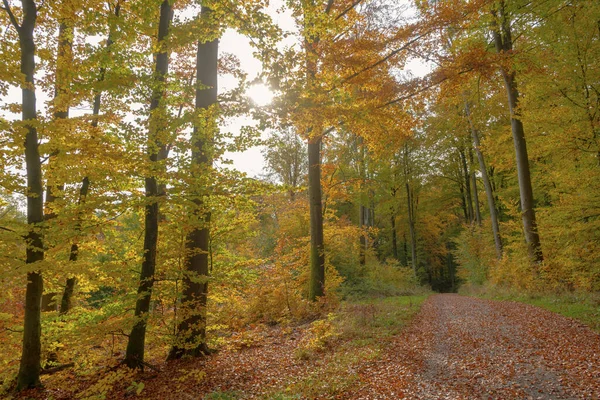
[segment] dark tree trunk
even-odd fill
[[[396,215],[394,207],[390,207],[390,217],[391,229],[392,249],[392,253],[395,260],[399,260],[398,247],[397,239],[396,220]],[[395,198],[395,194],[394,192],[394,196]]]
[[[407,203],[409,224],[409,228],[411,240],[411,262],[413,271],[416,277],[417,265],[417,256],[416,235],[413,198],[412,190],[409,183],[406,182],[407,199]]]
[[[365,265],[366,261],[366,250],[367,244],[366,235],[367,235],[366,231],[366,227],[368,219],[367,208],[363,204],[359,204],[359,226],[360,230],[359,245],[359,265]]]
[[[54,109],[53,116],[53,121],[55,125],[69,118],[69,104],[68,100],[70,81],[68,78],[69,71],[72,61],[72,44],[73,30],[72,21],[67,22],[68,18],[63,15],[59,18],[58,46],[57,53],[55,77],[55,90],[53,102]],[[64,190],[64,183],[55,183],[55,179],[52,175],[54,158],[57,156],[60,150],[57,148],[51,148],[51,155],[48,166],[50,173],[47,178],[46,197],[45,205],[46,213],[45,220],[50,220],[56,217],[55,203]],[[60,10],[64,14],[69,11],[64,10]]]
[[[313,301],[317,298],[324,295],[325,273],[325,261],[323,231],[322,196],[321,187],[321,132],[318,132],[316,137],[309,139],[308,146],[308,155],[309,161],[308,172],[309,197],[311,242],[310,251],[310,268],[309,291],[309,299]]]
[[[124,363],[131,368],[143,368],[144,362],[144,353],[147,316],[150,308],[151,294],[154,282],[154,276],[156,265],[156,252],[158,239],[159,211],[158,197],[159,193],[157,180],[155,176],[150,175],[145,178],[145,194],[148,202],[145,208],[145,221],[144,252],[135,311],[136,320],[129,336]],[[165,42],[170,26],[173,13],[170,0],[164,0],[161,5],[158,35],[158,41],[159,49],[156,55],[154,85],[150,107],[150,118],[148,138],[148,151],[151,164],[156,164],[160,161],[159,150],[163,145],[160,139],[165,128],[164,119],[153,114],[161,107],[166,114],[166,109],[161,101],[165,93],[165,83],[169,62],[169,55]]]
[[[471,178],[473,194],[474,206],[475,216],[475,220],[478,226],[481,226],[482,223],[480,207],[479,202],[477,184],[477,180],[475,172],[474,172],[472,173],[471,174]]]
[[[187,256],[185,261],[186,271],[183,281],[182,307],[186,310],[187,317],[178,325],[179,342],[174,345],[170,351],[167,359],[177,359],[185,355],[198,356],[205,355],[210,352],[206,342],[206,312],[208,291],[210,243],[210,212],[205,209],[205,198],[208,194],[208,189],[195,187],[192,191],[193,197],[193,210],[189,218],[195,223],[194,229],[187,235],[186,247]],[[196,101],[195,106],[197,111],[206,110],[217,105],[218,75],[217,67],[218,57],[218,38],[207,42],[198,42],[197,55],[197,76]],[[216,129],[216,120],[209,115],[206,120],[194,127],[192,143],[192,170],[198,173],[208,173],[212,164],[212,156],[211,145]],[[212,10],[204,5],[201,10],[201,18],[210,21]]]
[[[69,312],[72,308],[72,298],[74,293],[74,289],[77,281],[76,277],[71,277],[66,280],[66,282],[60,305],[60,314],[63,315]],[[86,176],[82,182],[80,189],[78,204],[81,205],[85,202],[89,189],[90,181]],[[79,248],[78,246],[77,239],[75,239],[70,248],[69,261],[73,262],[77,261]],[[81,231],[81,217],[79,214],[75,230],[78,235]]]
[[[405,144],[403,153],[403,156],[405,187],[407,195],[407,205],[409,229],[411,240],[411,262],[414,275],[417,276],[417,246],[416,239],[414,198],[410,182],[410,153],[407,145]]]
[[[463,182],[465,190],[465,200],[466,206],[467,222],[472,222],[474,218],[474,213],[472,201],[471,190],[471,181],[466,157],[465,152],[462,147],[459,152],[461,162],[463,178]]]
[[[20,27],[11,11],[7,1],[3,2],[13,24],[18,31],[21,56],[21,72],[25,78],[25,84],[22,88],[22,120],[26,123],[25,156],[27,179],[27,220],[29,228],[26,238],[27,245],[26,254],[26,264],[33,264],[44,260],[44,242],[40,226],[44,219],[43,208],[43,192],[41,163],[38,144],[38,136],[35,123],[37,117],[34,81],[35,67],[35,56],[34,29],[37,17],[37,6],[33,0],[22,0],[23,19]],[[17,379],[17,390],[40,386],[41,354],[41,302],[43,290],[43,280],[41,272],[36,271],[37,266],[30,265],[27,277],[22,354]]]
[[[408,244],[405,232],[403,235],[403,256],[402,265],[407,266],[408,266]]]
[[[74,289],[77,282],[76,277],[69,277],[66,282],[61,301],[60,314],[67,314],[72,308],[72,300],[74,293]],[[96,91],[93,102],[93,107],[91,127],[93,129],[97,128],[100,111],[102,95],[102,91]],[[90,181],[88,177],[84,177],[81,184],[78,203],[81,205],[85,202],[89,191]],[[79,254],[79,247],[76,239],[72,244],[70,250],[69,260],[73,262],[77,261]],[[111,24],[106,44],[106,49],[109,50],[113,43],[114,29]],[[106,68],[101,66],[98,82],[104,81],[106,72]],[[117,3],[113,11],[114,16],[118,18],[120,14],[120,4]],[[78,235],[81,231],[81,213],[79,213],[76,229]]]
[[[495,196],[486,165],[485,160],[480,148],[480,143],[479,134],[472,121],[470,113],[470,108],[467,102],[465,106],[466,110],[466,113],[470,127],[473,145],[478,161],[486,194],[494,239],[497,258],[501,260],[503,252],[503,247],[499,229],[499,223]]]
[[[540,263],[544,260],[538,231],[534,207],[534,199],[530,173],[530,168],[523,124],[518,114],[519,92],[517,87],[516,74],[514,70],[509,70],[502,65],[500,69],[506,88],[511,120],[511,126],[516,158],[516,164],[518,176],[522,217],[525,238],[527,243],[530,260],[534,263]],[[504,56],[510,56],[513,44],[509,17],[506,13],[504,1],[500,1],[498,9],[493,11],[495,17],[497,21],[492,31],[497,52]]]

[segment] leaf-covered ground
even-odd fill
[[[348,305],[336,316],[322,323],[286,329],[272,328],[251,331],[231,339],[231,347],[207,358],[159,365],[161,373],[149,371],[141,375],[107,375],[82,391],[71,388],[53,389],[27,394],[39,398],[91,398],[107,387],[106,398],[183,399],[231,399],[244,398],[267,399],[334,398],[343,399],[600,399],[600,335],[571,319],[525,304],[484,300],[454,295],[436,295],[429,298],[408,327],[401,329],[406,319],[418,309],[412,300],[384,300]]]

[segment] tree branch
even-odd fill
[[[9,17],[11,22],[17,31],[20,32],[21,26],[19,25],[17,20],[11,9],[9,3],[8,5],[8,0],[3,0],[4,7],[0,7],[1,8],[6,11]]]
[[[346,14],[352,10],[359,4],[364,0],[355,0],[351,5],[340,13],[340,14],[335,17],[335,20],[337,20],[341,18],[346,15]]]
[[[424,36],[426,34],[422,34],[417,36],[405,44],[401,47],[394,50],[387,55],[376,62],[346,77],[338,84],[326,92],[330,92],[354,78],[361,74],[370,70],[384,63],[397,54],[406,49]]]
[[[329,14],[333,6],[334,0],[328,0],[328,3],[326,7],[325,12],[327,14]]]

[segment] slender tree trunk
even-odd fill
[[[72,298],[74,294],[74,289],[77,282],[77,277],[67,278],[61,301],[60,310],[60,314],[66,314],[72,309]],[[92,121],[90,125],[92,129],[96,129],[98,125],[98,119],[100,112],[102,92],[98,90],[95,94],[93,102]],[[86,201],[88,195],[90,183],[89,177],[84,177],[81,184],[78,203],[81,205]],[[77,261],[79,254],[79,246],[76,238],[72,244],[70,250],[69,260],[73,262]],[[111,24],[105,48],[109,51],[113,43],[114,29]],[[78,216],[78,221],[75,229],[77,234],[81,234],[81,229],[82,217],[80,212]],[[98,82],[104,81],[106,72],[106,68],[101,66]],[[114,8],[113,14],[117,19],[120,15],[120,5],[118,1]]]
[[[407,205],[408,211],[409,227],[411,242],[411,262],[413,271],[416,277],[417,265],[417,254],[416,235],[414,213],[414,207],[412,190],[408,181],[405,183],[407,195]]]
[[[308,153],[309,161],[308,172],[309,198],[311,239],[310,262],[309,300],[315,301],[317,297],[324,296],[325,272],[325,261],[323,231],[322,196],[321,187],[321,133],[319,132],[317,137],[309,139],[308,146]]]
[[[416,239],[414,199],[412,189],[410,183],[410,153],[408,148],[408,144],[405,144],[403,151],[403,161],[404,173],[405,187],[407,195],[407,205],[409,229],[411,240],[411,262],[414,275],[417,276],[417,246]]]
[[[73,29],[72,22],[67,15],[70,11],[61,9],[61,13],[58,36],[58,44],[55,77],[55,90],[53,102],[54,109],[53,116],[53,121],[56,126],[62,121],[67,120],[69,116],[69,103],[68,99],[70,88],[69,72],[68,71],[72,63],[72,45]],[[51,220],[56,217],[55,203],[64,190],[64,183],[56,183],[52,173],[54,169],[54,160],[60,151],[57,147],[51,150],[51,156],[48,162],[48,170],[50,173],[47,179],[46,196],[45,207],[46,211],[45,220]],[[63,4],[63,8],[70,8],[64,6]]]
[[[535,216],[533,191],[532,187],[529,162],[523,124],[518,114],[519,96],[516,79],[516,74],[514,70],[509,70],[502,65],[500,69],[506,88],[511,120],[511,126],[516,158],[516,163],[519,185],[523,227],[530,260],[536,264],[543,261],[543,255]],[[496,47],[498,53],[504,56],[509,56],[513,45],[509,18],[506,13],[504,1],[500,1],[499,8],[493,12],[497,22],[492,31]]]
[[[472,222],[474,218],[474,213],[472,201],[471,190],[471,182],[470,177],[469,170],[464,149],[459,149],[459,154],[461,162],[463,177],[463,182],[465,190],[465,200],[466,206],[467,222]]]
[[[205,198],[208,194],[206,189],[196,187],[192,190],[193,198],[193,210],[190,217],[195,223],[193,230],[188,234],[186,242],[186,258],[185,262],[186,270],[183,281],[182,307],[186,310],[186,316],[178,326],[179,342],[173,346],[167,359],[177,359],[187,354],[195,357],[211,353],[206,342],[206,314],[210,258],[210,212],[206,210]],[[218,74],[217,68],[218,56],[218,38],[207,42],[198,42],[196,72],[197,83],[195,108],[199,112],[208,110],[217,104]],[[215,118],[209,114],[203,122],[194,127],[192,142],[192,170],[199,174],[208,173],[212,165],[212,157],[211,144],[217,128]],[[212,10],[204,5],[201,10],[201,18],[210,22]]]
[[[151,294],[154,282],[154,276],[156,265],[156,253],[158,238],[159,206],[157,198],[159,194],[157,178],[151,174],[145,178],[145,194],[148,202],[145,208],[145,219],[144,252],[135,311],[136,320],[129,336],[124,363],[131,368],[143,368],[147,316],[150,308]],[[157,165],[160,160],[159,150],[163,145],[165,128],[164,123],[164,117],[155,115],[156,111],[167,112],[161,101],[165,94],[165,83],[169,62],[169,55],[165,40],[169,32],[173,12],[170,0],[164,0],[161,5],[158,35],[158,43],[159,49],[156,55],[154,85],[150,107],[150,118],[148,138],[148,147],[149,159],[152,165]]]
[[[408,266],[408,251],[406,233],[403,233],[403,256],[402,265],[407,266]]]
[[[478,226],[481,226],[482,222],[480,207],[479,202],[477,184],[477,180],[475,172],[471,172],[471,179],[473,191],[474,208],[475,212],[475,220]]]
[[[486,165],[485,160],[480,148],[480,143],[479,134],[472,121],[468,101],[465,105],[466,113],[470,127],[473,144],[474,149],[478,160],[487,199],[491,222],[494,239],[497,258],[501,260],[503,253],[503,249],[502,240],[500,234],[498,216],[493,188],[490,179]]]
[[[72,300],[75,286],[77,281],[76,276],[67,278],[60,305],[60,309],[59,313],[63,315],[69,312],[72,308]],[[86,176],[82,182],[80,189],[78,204],[81,205],[85,202],[89,189],[90,181]],[[77,261],[79,249],[77,239],[75,239],[70,248],[69,261],[73,262]],[[81,231],[81,217],[79,214],[75,230],[78,235]]]
[[[395,260],[399,260],[398,247],[397,240],[396,219],[396,215],[394,207],[390,207],[390,215],[391,229],[392,249],[392,253]]]
[[[43,205],[43,194],[41,161],[39,151],[36,124],[37,114],[34,81],[35,67],[35,53],[34,32],[37,16],[37,4],[32,0],[22,0],[22,23],[19,25],[7,1],[3,0],[4,7],[19,35],[19,40],[21,55],[21,72],[25,78],[25,82],[22,87],[22,119],[25,124],[25,158],[27,178],[27,220],[29,228],[26,237],[27,246],[26,251],[26,264],[36,264],[44,259],[44,242],[40,225],[44,220]],[[36,265],[30,265],[27,274],[22,354],[17,379],[17,390],[40,386],[41,352],[41,302],[43,290],[43,278]]]
[[[359,265],[365,265],[366,261],[366,249],[367,245],[366,234],[366,228],[368,217],[367,213],[368,211],[366,207],[362,203],[359,206],[359,227],[360,231],[359,244]]]

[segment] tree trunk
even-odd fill
[[[157,198],[159,194],[156,176],[150,175],[145,178],[145,194],[148,202],[145,208],[145,221],[144,252],[135,311],[136,320],[129,336],[124,363],[131,368],[143,368],[146,327],[156,266],[156,253],[158,238],[159,206]],[[148,150],[150,163],[157,166],[160,161],[161,135],[165,130],[164,119],[154,113],[163,107],[162,113],[166,113],[166,108],[161,101],[165,94],[165,82],[168,71],[169,54],[165,44],[165,40],[168,34],[173,13],[170,0],[164,0],[161,5],[158,35],[158,42],[159,50],[156,55],[154,85],[150,107],[150,118],[148,138]]]
[[[473,194],[474,206],[475,216],[475,220],[478,226],[481,226],[482,223],[481,214],[479,203],[477,184],[477,180],[475,172],[474,172],[472,173],[471,174],[471,178]]]
[[[471,182],[468,166],[464,149],[460,147],[459,152],[461,162],[463,177],[463,182],[465,190],[465,200],[466,206],[467,222],[472,222],[474,218],[474,213],[472,201],[471,190]]]
[[[321,189],[321,132],[319,132],[317,137],[308,139],[308,155],[309,161],[308,174],[309,196],[311,244],[310,253],[309,299],[313,302],[316,298],[324,295],[325,273],[325,261],[323,231],[322,196]]]
[[[74,289],[77,282],[77,277],[69,277],[66,282],[61,301],[60,314],[66,314],[72,309],[72,298],[74,294]],[[100,111],[102,95],[102,91],[96,91],[93,102],[92,121],[90,125],[93,129],[97,128]],[[78,203],[80,205],[85,202],[89,191],[90,181],[88,177],[84,177],[81,184]],[[77,261],[79,248],[76,238],[71,246],[69,260],[73,262]],[[113,25],[110,25],[108,36],[105,49],[109,50],[113,43],[114,31]],[[101,66],[98,82],[104,81],[106,72],[106,68]],[[117,3],[113,11],[114,16],[118,18],[120,14],[120,4]],[[81,231],[81,213],[79,213],[76,229],[78,235]]]
[[[70,83],[68,70],[71,66],[72,62],[72,45],[73,29],[72,22],[64,14],[69,13],[69,10],[60,9],[61,17],[59,17],[58,47],[57,52],[55,76],[55,90],[53,102],[54,111],[53,114],[53,121],[55,125],[69,118],[69,107],[68,96],[70,89]],[[52,174],[54,158],[59,154],[59,148],[51,148],[51,156],[48,162],[48,170],[50,173],[47,178],[46,197],[45,205],[46,213],[46,220],[50,220],[56,217],[55,203],[64,190],[64,183],[55,183]]]
[[[393,256],[395,260],[399,260],[398,248],[397,239],[396,222],[396,218],[395,211],[393,207],[390,207],[390,211],[391,213],[390,217],[391,227],[392,251]]]
[[[413,271],[416,277],[417,265],[417,256],[416,235],[414,213],[413,197],[410,185],[407,180],[405,185],[407,193],[407,203],[409,224],[409,228],[411,240],[411,262]]]
[[[210,352],[206,342],[206,313],[208,289],[210,242],[210,212],[207,212],[204,198],[209,194],[205,188],[194,187],[192,191],[193,197],[193,210],[190,216],[191,220],[196,221],[193,230],[188,234],[186,242],[186,258],[185,262],[186,270],[183,281],[182,307],[186,310],[187,315],[178,326],[179,342],[174,345],[170,351],[167,359],[177,359],[185,355],[198,356],[205,355]],[[197,80],[195,108],[198,112],[209,109],[217,104],[218,76],[217,66],[218,58],[218,38],[207,42],[198,42],[197,55]],[[215,118],[209,114],[206,120],[194,127],[192,142],[192,170],[201,173],[208,173],[212,164],[211,144],[217,128]],[[210,21],[212,10],[204,5],[201,10],[201,18]]]
[[[515,151],[519,185],[523,227],[530,260],[536,264],[543,261],[543,255],[537,227],[534,205],[534,199],[530,173],[530,168],[523,124],[518,114],[519,94],[516,79],[516,74],[514,70],[510,71],[502,65],[500,70],[504,80],[510,112],[512,133]],[[509,18],[506,13],[504,1],[500,1],[499,9],[492,12],[498,21],[492,30],[496,47],[498,53],[504,56],[509,56],[512,51],[512,38]]]
[[[60,305],[60,309],[59,313],[63,315],[69,312],[72,308],[72,298],[74,293],[74,289],[77,281],[76,277],[71,277],[66,280],[66,282]],[[90,182],[86,176],[82,182],[80,190],[78,204],[82,205],[85,201],[88,193]],[[70,248],[69,261],[74,263],[78,258],[78,246],[77,239],[75,239]],[[81,216],[78,216],[78,220],[75,229],[78,235],[81,231]]]
[[[485,162],[485,160],[480,148],[480,143],[479,134],[472,121],[470,113],[470,108],[468,102],[465,105],[466,113],[470,127],[473,144],[478,161],[486,194],[494,239],[497,258],[501,260],[503,253],[503,247],[499,229],[498,212],[497,214],[496,202],[493,189]]]
[[[359,244],[359,265],[365,265],[366,261],[366,250],[367,244],[366,235],[367,235],[366,231],[366,227],[368,218],[367,209],[363,204],[359,204],[359,227],[360,231]]]
[[[411,172],[410,167],[410,153],[407,142],[405,143],[403,151],[403,169],[406,193],[407,193],[407,205],[409,229],[411,240],[411,262],[414,275],[417,276],[417,251],[414,208],[414,202],[412,189],[410,183],[410,176]]]
[[[3,2],[18,32],[21,55],[21,72],[25,78],[25,83],[22,89],[22,119],[25,123],[26,134],[25,141],[25,158],[27,177],[27,220],[29,228],[26,238],[27,245],[26,254],[26,264],[34,264],[44,259],[44,240],[39,226],[43,221],[43,197],[42,174],[38,143],[38,136],[35,124],[37,117],[34,81],[35,67],[35,47],[33,34],[37,16],[37,6],[33,0],[22,0],[23,20],[21,26],[18,26],[7,2]],[[17,390],[40,386],[41,354],[41,301],[43,290],[43,280],[41,272],[36,271],[37,266],[33,265],[28,268],[26,290],[22,354],[17,379]]]

